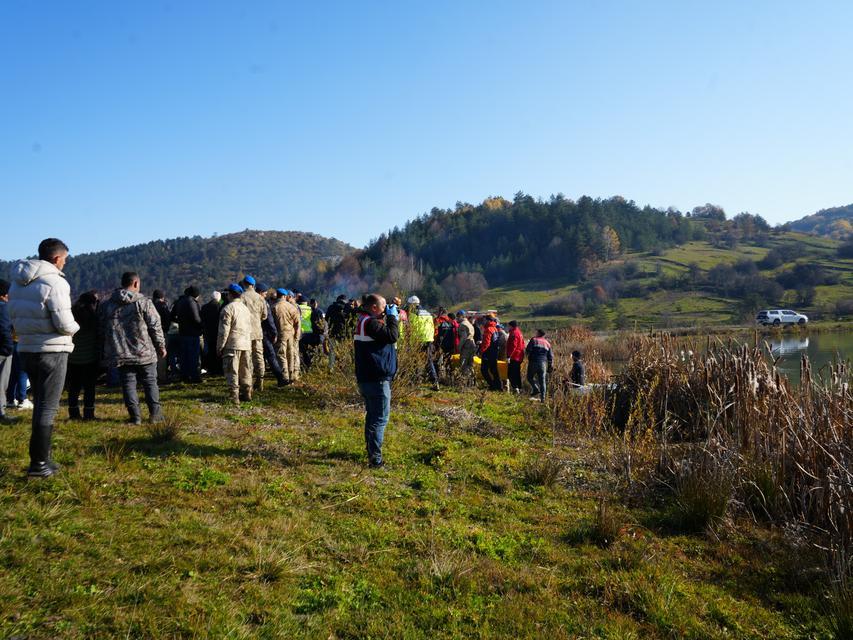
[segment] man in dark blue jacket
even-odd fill
[[[539,396],[541,402],[545,403],[547,390],[547,380],[553,368],[553,351],[550,343],[545,337],[545,330],[538,329],[535,336],[527,343],[526,352],[528,359],[527,380],[531,387],[531,397]]]
[[[267,307],[267,316],[261,321],[262,331],[262,338],[264,354],[268,368],[274,372],[279,388],[287,385],[286,381],[283,375],[281,364],[278,358],[275,346],[278,338],[278,331],[275,318],[270,300],[276,292],[264,283],[257,283],[255,290],[264,300]]]
[[[355,356],[355,371],[359,390],[364,400],[366,412],[365,421],[365,438],[370,468],[383,467],[382,448],[385,428],[390,417],[391,383],[397,372],[397,354],[396,345],[399,335],[399,313],[396,305],[386,305],[385,299],[377,294],[368,294],[363,299],[363,304],[359,310],[354,338]]]

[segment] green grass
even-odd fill
[[[55,480],[27,482],[23,476],[28,428],[24,423],[0,430],[0,637],[421,638],[453,637],[642,638],[828,638],[821,581],[803,579],[807,559],[791,552],[775,532],[745,521],[711,535],[685,535],[654,524],[665,521],[668,505],[618,505],[617,539],[602,545],[595,535],[602,491],[613,483],[606,461],[607,444],[552,431],[546,408],[507,396],[424,391],[396,399],[386,437],[387,469],[375,472],[366,469],[360,404],[348,382],[321,390],[320,383],[265,391],[249,406],[236,410],[218,404],[226,396],[221,383],[207,382],[199,388],[172,387],[163,392],[166,412],[181,414],[180,426],[170,439],[153,437],[145,428],[124,426],[120,396],[113,392],[99,398],[98,423],[58,421],[54,454],[64,470]]]

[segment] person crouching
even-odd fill
[[[252,380],[253,372],[251,358],[252,313],[241,301],[243,290],[239,284],[231,283],[225,293],[226,304],[221,311],[217,341],[217,354],[221,357],[230,399],[238,407],[241,401],[252,401]]]

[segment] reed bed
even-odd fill
[[[766,346],[709,340],[702,354],[689,351],[667,335],[642,340],[624,369],[614,379],[613,392],[607,403],[610,418],[599,423],[616,430],[631,447],[654,447],[655,473],[673,486],[701,485],[722,491],[731,486],[729,505],[744,508],[758,517],[769,518],[810,533],[810,537],[839,557],[849,558],[853,540],[853,406],[848,362],[837,362],[819,373],[813,372],[805,355],[801,360],[801,385],[796,389],[777,370],[772,359],[767,357]]]

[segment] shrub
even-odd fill
[[[544,456],[536,455],[528,461],[523,470],[523,480],[526,485],[534,486],[553,487],[559,480],[563,472],[565,465],[563,461],[553,456],[548,455]]]

